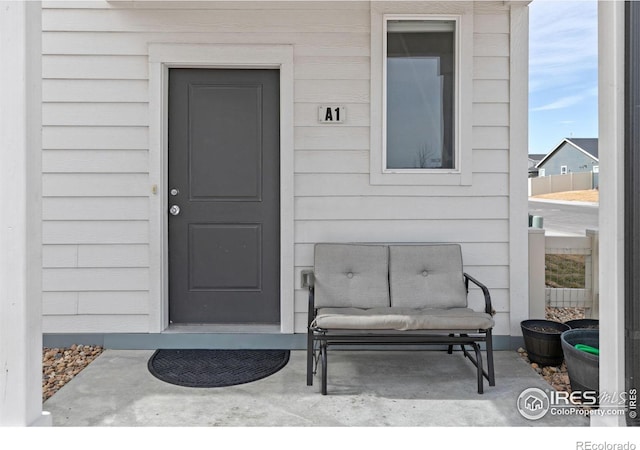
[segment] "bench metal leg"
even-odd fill
[[[322,370],[321,391],[322,395],[327,395],[327,345],[325,341],[322,341],[320,345],[320,351],[322,363]]]
[[[307,344],[307,386],[312,386],[313,382],[313,368],[314,346],[313,333],[310,331],[308,331]]]
[[[478,394],[483,394],[483,377],[482,356],[480,346],[475,342],[471,344],[474,348],[476,359],[477,375],[478,389]]]
[[[453,345],[448,345],[447,353],[450,354],[452,354],[453,349]],[[454,337],[454,334],[449,334],[449,337]]]
[[[493,357],[492,335],[492,331],[488,330],[486,334],[486,344],[487,362],[487,366],[489,386],[495,386],[494,362]]]
[[[478,387],[478,393],[481,394],[483,393],[483,386],[484,376],[488,379],[490,378],[487,372],[484,371],[483,367],[482,354],[480,345],[476,342],[472,342],[467,345],[471,345],[475,353],[475,357],[467,351],[464,344],[460,346],[464,356],[470,360],[476,367],[477,371]]]

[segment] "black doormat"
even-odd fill
[[[289,362],[290,350],[245,350],[161,349],[156,351],[148,361],[148,370],[157,378],[168,383],[189,387],[202,387],[207,388],[237,385],[259,380],[275,373],[281,369]]]

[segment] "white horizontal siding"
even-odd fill
[[[59,0],[57,1],[43,1],[43,8],[48,9],[110,9],[115,6],[124,9],[132,7],[138,9],[166,9],[170,10],[179,9],[184,10],[195,9],[200,10],[204,8],[215,10],[236,10],[255,9],[255,4],[250,2],[238,1],[231,0],[227,1],[201,2],[181,1],[177,4],[174,2],[145,2],[133,3],[125,0],[119,3],[106,0]],[[260,5],[260,10],[317,10],[318,6],[312,2],[292,2],[288,0],[281,1],[265,2]],[[366,3],[358,0],[354,1],[342,0],[331,5],[334,10],[349,10],[368,11],[370,6]]]
[[[125,291],[148,290],[148,269],[144,268],[48,268],[43,270],[43,291]]]
[[[42,297],[42,312],[44,316],[65,315],[75,315],[78,311],[78,306],[79,292],[75,291],[71,292],[43,292]]]
[[[296,127],[295,134],[294,143],[296,150],[357,150],[369,149],[370,132],[369,127],[344,127],[328,125],[324,127]]]
[[[474,36],[474,57],[489,56],[494,56],[509,57],[509,49],[510,41],[508,33],[478,33],[476,32]]]
[[[264,42],[275,44],[290,44],[295,41],[294,57],[334,57],[338,56],[357,57],[370,55],[370,40],[368,32],[306,32],[276,32],[266,33],[256,29],[253,33],[233,32],[205,32],[163,33],[161,29],[154,32],[140,33],[133,32],[123,33],[98,32],[94,31],[82,32],[57,31],[53,32],[43,32],[43,55],[117,55],[146,56],[149,42],[199,43],[208,42],[224,44],[234,44]]]
[[[455,196],[473,197],[508,196],[508,174],[500,173],[502,168],[509,164],[503,162],[506,151],[495,151],[475,150],[473,155],[478,154],[476,159],[481,160],[484,156],[493,157],[494,153],[500,158],[495,158],[497,166],[491,163],[474,165],[474,172],[471,186],[392,186],[370,185],[368,173],[338,173],[297,173],[295,177],[295,191],[297,197],[319,196],[324,197],[357,196],[384,196],[388,197],[403,196],[416,196],[421,197],[436,196],[457,197]]]
[[[369,152],[364,150],[358,151],[334,151],[327,150],[323,151],[296,151],[295,158],[295,173],[315,173],[319,174],[332,173],[343,173],[360,174],[369,173]]]
[[[54,197],[52,198],[43,198],[43,220],[147,220],[149,217],[149,202],[148,197],[101,197],[97,198],[89,197]]]
[[[145,173],[149,171],[149,163],[148,150],[110,150],[45,150],[42,154],[43,173],[68,173],[75,174],[102,173]]]
[[[43,126],[138,126],[148,126],[149,122],[147,103],[43,103]]]
[[[298,80],[317,80],[326,79],[349,80],[370,80],[370,66],[368,57],[297,57],[295,63],[295,78]]]
[[[122,10],[113,9],[105,10],[96,10],[84,9],[68,10],[44,9],[42,16],[42,26],[44,31],[95,31],[118,32],[138,32],[162,30],[166,32],[204,32],[214,29],[219,32],[244,32],[251,33],[258,29],[264,32],[274,32],[289,31],[293,28],[301,32],[352,32],[357,31],[368,32],[370,24],[369,11],[351,11],[347,14],[330,8],[298,11],[290,10],[278,10],[268,14],[258,8],[254,10],[208,10],[204,9],[191,11],[179,9],[171,10],[138,10],[134,9]]]
[[[148,292],[142,291],[122,291],[120,292],[79,292],[78,305],[78,314],[82,315],[86,314],[105,315],[117,314],[126,315],[139,315],[148,314],[149,310],[149,297]]]
[[[149,245],[112,245],[45,245],[43,248],[43,267],[48,268],[106,268],[129,267],[149,267]]]
[[[473,164],[474,170],[481,173],[500,174],[507,174],[509,165],[508,158],[509,151],[506,149],[477,149],[473,151]]]
[[[115,174],[109,173],[45,173],[43,177],[43,197],[135,197],[148,196],[151,190],[148,181],[148,174],[141,174],[119,173]]]
[[[43,235],[45,332],[73,331],[78,332],[145,332],[149,327],[150,300],[148,270],[150,264],[149,219],[158,213],[149,209],[149,195],[153,195],[148,174],[159,169],[149,167],[149,124],[148,43],[293,44],[294,83],[295,258],[296,274],[311,263],[315,241],[415,242],[461,242],[470,273],[489,283],[493,292],[498,334],[508,334],[509,95],[510,29],[508,8],[502,1],[475,4],[473,55],[473,115],[472,184],[467,186],[387,186],[370,184],[370,17],[369,2],[189,2],[179,5],[169,2],[72,2],[45,2],[43,13]],[[374,7],[390,13],[409,8],[418,13],[457,13],[467,6],[460,2],[376,2]],[[348,119],[341,125],[319,124],[317,118],[318,107],[323,104],[345,105]],[[300,289],[295,295],[295,331],[306,331],[306,293]],[[471,305],[482,301],[479,290],[471,290]]]
[[[43,292],[43,313],[46,315],[55,315],[60,316],[67,315],[82,315],[86,314],[109,315],[139,315],[148,313],[148,304],[149,300],[147,292],[137,291],[103,292],[83,292],[74,291],[70,292]]]
[[[303,103],[307,102],[319,104],[335,102],[344,103],[369,103],[370,89],[369,82],[364,80],[296,80],[294,88],[294,96],[295,102]]]
[[[305,197],[297,198],[295,202],[295,220],[384,220],[391,217],[395,220],[438,220],[461,219],[475,220],[488,219],[506,219],[508,211],[507,197],[478,197],[471,203],[467,197],[412,197]]]
[[[72,315],[44,315],[42,325],[43,333],[58,333],[62,332],[85,333],[145,333],[149,331],[149,320],[147,314],[133,315],[107,314],[102,314],[82,315],[74,314]]]
[[[473,100],[474,104],[485,103],[509,103],[509,80],[473,80]]]
[[[477,149],[509,149],[509,128],[504,126],[500,127],[474,126],[473,129],[473,146]]]
[[[116,102],[114,103],[131,102],[137,103],[144,102],[148,102],[148,80],[76,80],[44,79],[42,83],[42,92],[43,102],[76,102],[93,103],[98,102],[105,103]]]
[[[42,72],[43,78],[50,79],[115,79],[144,80],[148,79],[148,59],[142,55],[138,56],[72,55],[44,55],[42,61]]]
[[[43,149],[141,149],[148,149],[148,127],[86,127],[46,127],[43,129],[42,140]]]
[[[509,123],[509,105],[506,103],[475,103],[473,106],[473,123],[477,126],[503,126],[508,127]]]
[[[338,242],[481,242],[507,242],[506,235],[509,224],[504,220],[473,220],[471,224],[466,220],[416,220],[406,221],[389,219],[391,220],[375,220],[363,221],[353,220],[333,221],[329,220],[321,221],[296,221],[295,226],[296,242],[304,243],[325,242],[331,241]]]
[[[147,221],[79,221],[47,221],[43,222],[43,244],[148,244],[149,240],[149,226]]]
[[[510,18],[508,10],[503,12],[499,12],[487,14],[476,14],[474,17],[474,32],[478,34],[492,34],[499,33],[508,34],[510,30]]]
[[[473,75],[476,80],[484,79],[495,80],[509,80],[509,57],[475,57],[473,63]]]

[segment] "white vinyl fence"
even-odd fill
[[[597,187],[597,173],[587,172],[580,172],[561,175],[555,175],[531,178],[528,179],[529,186],[528,189],[529,196],[541,195],[550,193],[580,190],[588,190]],[[594,182],[594,175],[595,177],[595,185]]]
[[[551,236],[546,236],[543,229],[529,228],[529,268],[530,318],[545,318],[544,306],[559,307],[573,307],[584,308],[586,318],[598,318],[599,314],[598,245],[598,232],[593,230],[587,230],[585,237]],[[577,281],[580,285],[576,286]]]

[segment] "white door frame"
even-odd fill
[[[294,333],[294,176],[293,139],[294,83],[293,46],[285,45],[169,44],[149,44],[149,121],[150,210],[149,229],[150,255],[150,279],[149,332],[164,332],[169,325],[168,312],[168,200],[167,195],[168,169],[168,74],[170,68],[202,68],[279,69],[280,73],[280,224],[281,236],[280,299],[281,318],[280,332],[290,334]]]

